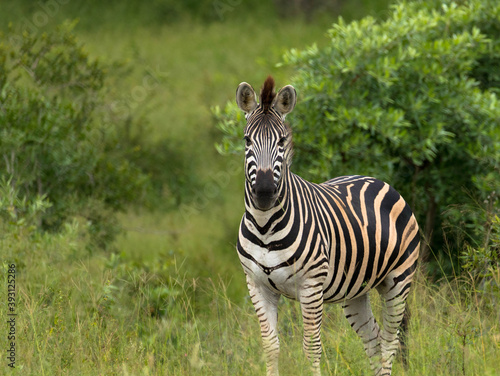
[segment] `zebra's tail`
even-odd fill
[[[407,305],[404,312],[402,321],[400,325],[399,337],[400,347],[400,357],[405,369],[408,369],[409,365],[409,351],[407,346],[408,334],[408,326],[410,315],[409,307]]]

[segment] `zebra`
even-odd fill
[[[324,303],[340,303],[351,326],[361,339],[374,375],[391,375],[393,359],[399,346],[398,331],[406,326],[405,303],[416,268],[420,242],[418,223],[409,206],[393,187],[375,178],[357,175],[338,177],[320,184],[311,183],[290,171],[292,155],[292,130],[285,122],[285,118],[295,107],[297,94],[293,86],[287,85],[276,94],[274,79],[269,75],[261,89],[259,103],[253,87],[243,81],[236,90],[236,104],[245,113],[246,125],[244,129],[245,151],[245,212],[241,220],[236,248],[245,274],[250,297],[259,320],[268,376],[278,376],[279,341],[277,329],[278,313],[278,301],[281,295],[299,302],[303,321],[303,349],[311,364],[313,375],[320,375],[320,362],[322,349],[320,335]],[[372,313],[368,292],[375,288],[384,300],[383,329],[380,329]]]

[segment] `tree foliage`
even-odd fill
[[[428,1],[403,2],[395,5],[386,20],[382,21],[369,17],[347,24],[341,19],[327,32],[330,42],[324,49],[313,46],[304,50],[291,50],[284,57],[284,64],[294,67],[297,73],[292,81],[299,93],[299,104],[290,119],[294,134],[296,172],[313,181],[323,181],[335,176],[350,174],[367,174],[386,180],[402,193],[417,214],[426,239],[438,254],[448,247],[457,257],[456,239],[450,239],[444,247],[443,222],[452,226],[465,223],[474,229],[466,234],[469,242],[481,234],[477,216],[471,215],[465,221],[459,205],[483,198],[500,183],[500,107],[497,96],[500,84],[500,4],[493,0],[473,0],[463,3]],[[219,127],[225,136],[219,148],[221,152],[234,150],[241,126],[238,121],[228,118],[235,115],[233,107],[227,106],[224,113],[219,110]]]
[[[141,200],[149,186],[149,177],[128,158],[130,150],[119,133],[119,127],[113,123],[109,100],[105,96],[105,80],[112,66],[90,59],[71,31],[74,25],[66,22],[55,31],[41,34],[24,33],[20,36],[12,30],[1,36],[0,53],[0,173],[16,193],[15,197],[22,197],[29,202],[41,197],[47,204],[38,220],[38,227],[47,230],[58,230],[65,221],[72,217],[80,217],[90,224],[88,228],[93,241],[100,245],[106,244],[113,236],[114,211],[123,209],[127,203]],[[22,216],[13,200],[10,205],[12,213]]]

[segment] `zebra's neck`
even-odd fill
[[[245,182],[245,213],[246,219],[252,222],[262,235],[271,230],[272,225],[276,220],[284,215],[288,210],[293,210],[290,197],[289,183],[292,175],[288,168],[285,168],[282,172],[283,176],[278,185],[278,198],[274,206],[268,210],[263,211],[256,208],[252,200],[250,192],[251,188],[249,181]]]

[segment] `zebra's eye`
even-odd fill
[[[285,143],[287,138],[284,136],[283,138],[282,136],[278,142],[278,145],[281,147],[283,147]]]
[[[244,136],[245,143],[247,147],[250,147],[252,145],[252,141],[251,141],[250,137],[246,136]]]

